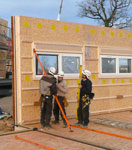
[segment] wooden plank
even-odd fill
[[[16,107],[15,97],[16,91],[15,88],[16,90],[15,81],[15,65],[14,67],[15,61],[15,57],[14,53],[15,49],[14,44],[15,39],[14,32],[15,29],[14,24],[14,18],[15,17],[11,16],[11,25],[12,39],[12,59],[11,57],[12,63],[12,94],[13,108],[13,119],[15,122],[15,118],[17,111],[16,113],[15,105]]]
[[[20,37],[20,17],[16,16],[15,18],[14,16],[14,24],[15,30],[14,34],[15,40],[14,46],[15,60],[15,65],[14,63],[15,71],[15,76],[16,92],[17,90],[15,99],[17,102],[15,108],[17,112],[16,115],[16,124],[21,124],[22,120],[22,113],[21,106],[22,102],[21,95],[21,70],[22,72],[21,67],[22,69],[21,62],[21,52]]]

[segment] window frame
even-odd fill
[[[100,55],[100,77],[128,77],[132,76],[132,56],[121,56],[107,55]],[[115,58],[116,60],[116,73],[102,73],[102,58]],[[119,73],[119,60],[120,58],[129,59],[131,59],[131,73]]]
[[[40,52],[38,51],[36,52],[38,56],[39,54],[44,55],[57,55],[58,57],[58,65],[57,63],[58,67],[58,72],[61,71],[62,71],[62,56],[72,56],[75,57],[73,56],[78,57],[80,58],[80,65],[82,65],[82,56],[83,58],[82,54],[78,53],[80,54],[76,53],[77,54],[73,53],[61,53],[47,52]],[[36,72],[36,56],[34,53],[34,75],[35,79],[39,79],[43,76],[41,75],[37,75]],[[78,78],[79,77],[79,73],[75,74],[70,73],[72,74],[66,74],[66,72],[64,78]]]
[[[131,61],[130,65],[131,63],[131,72],[129,73],[120,73],[120,68],[119,68],[118,72],[119,70],[119,74],[132,74],[132,57],[119,57],[118,59],[118,63],[120,58],[126,59],[130,59]],[[120,63],[119,66],[120,67]]]
[[[47,56],[45,55],[50,56],[57,56],[57,66],[58,64],[58,55],[54,54],[49,54],[51,55],[47,54],[39,54],[40,53],[37,54],[39,58],[39,55],[43,55]],[[35,72],[36,76],[40,75],[38,74],[37,73],[37,68],[35,64],[35,68],[36,69]],[[35,57],[35,63],[37,62],[36,60],[38,59]],[[58,65],[57,67],[57,72],[58,70]],[[39,63],[40,62],[38,62],[38,63]],[[41,76],[42,76],[42,75],[41,74]]]

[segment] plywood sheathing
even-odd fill
[[[118,99],[114,99],[113,97],[113,99],[97,100],[91,102],[91,104],[90,109],[92,113],[100,113],[104,111],[104,112],[109,113],[113,111],[113,112],[117,112],[124,109],[124,110],[126,109],[130,109],[131,107],[129,107],[128,106],[128,102],[129,104],[129,106],[131,106],[132,104],[131,98],[130,97],[128,98]]]
[[[132,48],[131,43],[132,33],[131,31],[118,29],[113,28],[101,27],[85,25],[85,34],[86,40],[89,45],[108,46],[113,47],[130,48]]]
[[[21,57],[25,57],[32,56],[32,43],[22,43],[21,46]]]
[[[95,86],[93,87],[93,91],[96,93],[95,98],[97,98],[102,97],[100,98],[106,97],[110,97],[118,95],[131,95],[132,91],[131,84],[126,85],[122,86],[124,85],[118,85],[112,86],[114,85],[109,86],[111,85],[103,86],[104,85],[100,86]],[[120,91],[122,92],[119,92]]]
[[[39,120],[40,116],[40,107],[33,106],[30,106],[26,107],[22,107],[22,115],[23,113],[22,118],[23,122],[27,120],[30,121],[35,120],[35,119]]]
[[[65,43],[69,44],[71,43],[78,44],[82,44],[82,40],[84,39],[84,29],[83,31],[84,26],[80,24],[77,24],[73,26],[72,23],[62,22],[55,21],[51,20],[39,19],[33,18],[21,17],[20,23],[21,25],[21,33],[20,33],[22,37],[21,40],[26,40],[35,41],[53,43]],[[77,30],[78,28],[79,30],[79,31]]]
[[[47,52],[51,51],[49,52],[60,53],[74,53],[78,54],[82,53],[82,46],[80,45],[69,45],[61,44],[57,44],[53,43],[55,44],[51,43],[34,43],[34,48],[35,46],[36,51]]]
[[[75,53],[79,53],[83,55],[83,67],[90,70],[92,73],[91,79],[93,83],[93,92],[95,92],[95,97],[91,105],[91,112],[99,112],[108,111],[116,109],[121,109],[129,107],[132,107],[131,101],[132,83],[132,79],[128,77],[126,78],[118,77],[104,78],[100,78],[99,54],[107,54],[120,55],[120,48],[122,51],[123,56],[126,52],[127,55],[131,56],[131,50],[132,48],[131,43],[132,39],[131,37],[132,33],[131,31],[93,26],[57,21],[26,17],[20,17],[20,42],[20,51],[18,48],[16,52],[20,53],[21,70],[21,78],[19,79],[18,85],[21,84],[21,86],[17,86],[21,92],[21,99],[18,98],[17,100],[21,105],[20,109],[22,110],[20,115],[22,122],[34,120],[39,120],[40,116],[40,106],[35,106],[33,103],[39,101],[40,95],[39,88],[40,84],[38,79],[35,78],[34,73],[34,59],[33,48],[36,48],[37,52],[44,52]],[[66,108],[68,117],[70,115],[76,115],[76,108],[77,86],[77,79],[70,78],[66,79],[69,88],[68,92],[66,96],[69,102],[69,106]],[[127,102],[123,106],[124,100]],[[15,39],[19,40],[17,35]],[[118,96],[122,94],[122,98]],[[119,101],[122,104],[118,104]]]

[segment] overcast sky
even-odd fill
[[[61,0],[0,0],[0,18],[4,19],[9,21],[9,27],[10,25],[10,20],[11,16],[26,16],[42,18],[56,20],[58,15],[60,4]],[[81,18],[77,16],[78,12],[78,10],[77,3],[83,0],[63,0],[63,6],[61,16],[61,20],[63,21],[79,23],[86,24],[95,25],[97,24],[93,21],[87,18]]]

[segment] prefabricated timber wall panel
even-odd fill
[[[39,102],[40,96],[40,78],[36,78],[35,73],[35,56],[33,52],[33,48],[35,48],[37,52],[50,53],[56,53],[81,54],[83,63],[82,68],[90,70],[92,74],[90,78],[93,84],[93,92],[95,93],[95,97],[92,101],[90,109],[91,109],[91,113],[99,113],[115,111],[128,109],[132,108],[132,76],[126,77],[118,77],[114,76],[108,77],[101,77],[100,72],[100,55],[107,55],[132,56],[132,45],[131,47],[132,39],[132,32],[130,31],[111,28],[105,28],[101,27],[78,24],[59,21],[27,17],[15,17],[15,23],[16,33],[14,37],[16,41],[15,45],[16,49],[15,60],[18,62],[15,67],[18,67],[15,71],[17,75],[17,98],[14,100],[17,104],[16,112],[18,117],[18,124],[33,122],[40,120],[40,105],[35,105],[35,102]],[[69,88],[66,96],[70,105],[66,108],[67,116],[76,116],[78,83],[78,77],[65,77],[65,79]]]
[[[21,43],[21,57],[31,57],[32,55],[32,43],[28,42],[29,43],[24,42],[26,43],[22,42]]]
[[[85,28],[85,41],[87,45],[94,45],[106,47],[113,47],[128,48],[132,48],[131,44],[132,36],[132,31],[116,29],[114,28],[108,28],[93,26],[86,25]]]
[[[21,17],[20,23],[21,25],[21,33],[20,33],[22,37],[21,40],[29,41],[42,42],[46,42],[51,43],[49,42],[55,43],[59,43],[78,44],[82,44],[82,40],[84,40],[84,29],[83,31],[84,26],[80,24],[76,24],[64,22],[60,22],[51,20],[38,19],[34,18]]]
[[[132,96],[131,94],[132,92],[131,84],[125,85],[124,85],[118,84],[120,85],[104,85],[106,86],[102,85],[103,86],[99,85],[101,86],[95,86],[93,87],[93,91],[96,93],[95,98],[112,97],[113,96],[122,95],[126,96],[124,95],[131,95]],[[118,92],[121,91],[120,93]]]
[[[92,114],[97,114],[106,113],[115,112],[127,110],[131,110],[132,102],[131,97],[127,97],[122,99],[111,98],[107,97],[107,98],[103,100],[104,99],[96,100],[95,101],[91,103],[91,107],[90,107]]]

